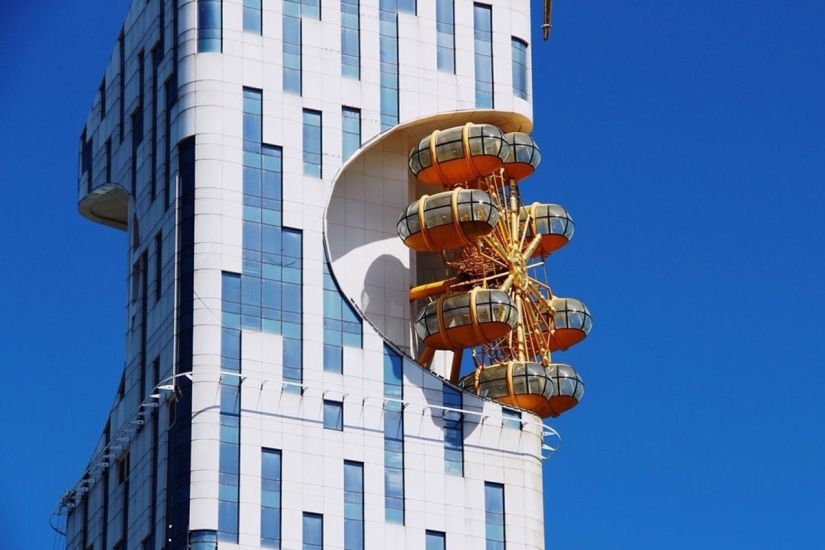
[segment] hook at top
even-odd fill
[[[544,22],[542,26],[543,32],[543,37],[545,41],[549,39],[550,30],[552,27],[551,21],[552,15],[552,6],[553,0],[544,0]]]

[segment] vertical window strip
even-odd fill
[[[106,469],[102,474],[103,483],[102,492],[102,503],[101,507],[102,511],[100,535],[101,545],[102,548],[108,548],[108,535],[109,531],[108,526],[109,522],[110,494],[110,484],[111,470]],[[104,441],[107,446],[111,443],[111,424],[107,423],[104,433]]]
[[[105,142],[105,179],[106,183],[112,183],[112,148],[111,137]]]
[[[261,467],[261,546],[269,548],[281,548],[281,502],[282,458],[281,451],[277,450],[262,448]]]
[[[240,376],[222,376],[220,384],[220,416],[218,540],[237,543],[239,527],[239,474],[240,452],[240,401],[241,395]],[[239,317],[241,309],[241,276],[234,273],[222,272],[222,295],[221,370],[241,374],[241,332],[239,324]]]
[[[138,105],[133,113],[131,117],[132,131],[131,181],[131,188],[132,196],[137,199],[137,180],[138,148],[144,137],[144,94],[145,58],[143,50],[138,53]]]
[[[302,94],[301,74],[302,70],[302,17],[320,20],[320,0],[283,0],[283,89],[284,93]]]
[[[138,98],[139,107],[142,109],[145,102],[145,54],[142,49],[138,54]]]
[[[486,536],[486,550],[505,550],[506,546],[505,531],[504,485],[496,483],[485,482]]]
[[[172,58],[173,66],[172,73],[176,83],[177,83],[178,63],[178,52],[179,14],[179,0],[172,0],[172,50],[173,60]]]
[[[476,107],[493,109],[494,105],[493,82],[492,37],[492,6],[475,3],[474,8],[475,77],[476,85]]]
[[[342,76],[356,79],[360,79],[360,4],[359,0],[341,0],[341,30]]]
[[[301,82],[301,3],[296,0],[283,0],[283,92],[301,95],[302,91]]]
[[[342,138],[343,145],[342,156],[343,160],[347,160],[361,145],[361,113],[360,109],[348,107],[342,107]]]
[[[362,462],[344,461],[344,550],[364,550],[364,466]]]
[[[260,35],[262,35],[262,0],[243,0],[243,31],[249,33]]]
[[[149,366],[147,358],[148,338],[148,329],[147,324],[148,320],[149,288],[149,252],[146,248],[141,255],[140,262],[140,275],[141,281],[140,298],[141,302],[140,311],[140,356],[141,366],[139,376],[139,390],[140,400],[143,401],[148,393],[145,382],[146,376]]]
[[[324,319],[324,352],[323,371],[343,374],[343,346],[362,348],[363,330],[362,321],[336,284],[330,273],[328,261],[323,263]]]
[[[463,414],[455,410],[444,410],[443,423],[445,438],[444,450],[445,456],[445,470],[447,474],[463,476]],[[443,394],[443,407],[451,409],[463,409],[462,397],[459,391],[444,385]]]
[[[87,141],[85,128],[81,138],[81,173],[86,175],[87,193],[91,192],[93,184],[93,141],[90,137]]]
[[[129,538],[129,505],[131,496],[130,493],[130,450],[126,450],[118,461],[118,483],[122,485],[122,504],[120,513],[121,517],[121,530],[120,537],[124,548]]]
[[[198,52],[222,52],[222,0],[198,0],[198,31],[197,48]]]
[[[150,498],[150,509],[149,520],[151,528],[150,535],[145,539],[147,543],[146,548],[155,549],[156,532],[155,527],[157,520],[157,512],[159,485],[158,457],[159,453],[159,412],[156,407],[149,411],[150,419],[150,444],[151,448],[150,461],[150,468],[151,482],[150,489],[151,493]],[[156,387],[160,381],[160,357],[156,356],[152,363],[152,369],[151,388]]]
[[[516,37],[512,37],[512,73],[514,94],[518,97],[526,100],[528,96],[527,69],[527,43]]]
[[[283,233],[283,311],[282,330],[284,351],[283,364],[283,379],[300,384],[303,380],[302,371],[302,235],[301,230],[284,228]]]
[[[165,97],[164,126],[164,152],[165,156],[164,175],[164,210],[168,209],[174,199],[174,194],[176,191],[171,184],[172,172],[171,166],[172,152],[172,140],[171,136],[172,126],[172,109],[177,99],[177,82],[174,73],[165,83],[164,93]]]
[[[130,169],[131,190],[132,198],[137,199],[137,157],[138,147],[142,140],[143,134],[143,114],[139,105],[131,116],[132,134],[131,146]]]
[[[303,173],[309,176],[318,178],[322,178],[322,116],[321,112],[308,109],[303,109]]]
[[[385,475],[385,520],[390,523],[404,524],[404,441],[403,408],[401,401],[403,397],[403,366],[401,356],[385,345],[384,350],[384,397],[393,399],[384,403],[384,435],[385,449],[384,453]]]
[[[379,25],[380,35],[379,39],[380,51],[380,97],[381,131],[386,131],[399,123],[399,82],[398,39],[398,0],[379,0]]]
[[[107,109],[106,98],[106,81],[105,75],[99,87],[100,103],[100,116],[101,120],[105,117]]]
[[[300,384],[302,380],[302,234],[300,230],[282,227],[282,148],[262,143],[262,91],[244,87],[243,136],[244,140],[243,197],[243,270],[240,326],[247,330],[283,335],[283,380]],[[297,389],[290,385],[288,392]]]
[[[150,180],[150,199],[153,203],[157,194],[157,139],[158,95],[157,91],[158,87],[158,73],[159,67],[162,57],[162,48],[159,44],[152,51],[151,100],[151,157]]]
[[[124,32],[122,29],[118,39],[119,71],[119,139],[122,144],[124,137],[125,115],[125,41]]]
[[[193,363],[194,270],[196,149],[195,136],[183,138],[177,146],[176,169],[180,175],[178,209],[179,220],[174,248],[176,257],[175,284],[177,330],[174,353],[175,373],[191,372]],[[188,540],[188,522],[190,506],[191,456],[191,383],[185,376],[178,379],[181,390],[177,398],[168,402],[167,454],[165,482],[168,487],[163,514],[167,528],[161,536],[169,541],[168,548],[185,548]]]
[[[163,242],[162,233],[159,232],[155,238],[155,279],[154,283],[155,291],[155,303],[159,302],[162,292],[162,267],[163,269],[162,246]]]
[[[437,41],[437,66],[438,70],[455,74],[455,47],[454,0],[436,0],[436,19]]]
[[[320,514],[309,513],[305,512],[303,515],[303,522],[302,529],[303,539],[302,550],[323,550],[323,516]]]
[[[159,38],[158,47],[160,58],[161,59],[165,56],[165,44],[166,22],[166,0],[162,0],[158,2],[159,28]]]

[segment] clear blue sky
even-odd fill
[[[556,0],[551,42],[539,38],[540,6],[535,5],[533,51],[536,132],[545,159],[541,168],[524,186],[528,199],[561,203],[578,222],[574,241],[550,260],[550,281],[558,295],[582,298],[594,313],[594,333],[563,359],[577,367],[588,385],[583,404],[552,424],[563,434],[563,446],[545,467],[547,546],[556,549],[825,549],[825,479],[823,429],[825,270],[822,241],[825,233],[825,3],[815,1],[661,0],[646,2]],[[126,12],[126,0],[5,2],[0,27],[0,192],[2,196],[2,375],[0,476],[0,548],[51,548],[55,539],[47,521],[57,499],[81,474],[100,434],[122,370],[126,255],[124,234],[86,221],[76,213],[77,141]]]

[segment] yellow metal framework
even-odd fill
[[[515,329],[503,338],[474,347],[472,353],[477,372],[488,366],[515,361],[529,361],[548,366],[552,363],[549,339],[554,325],[551,287],[536,277],[545,260],[535,257],[542,238],[540,234],[529,235],[533,221],[533,209],[523,209],[517,181],[504,179],[504,169],[477,180],[475,187],[487,191],[499,212],[499,220],[492,232],[478,241],[454,250],[441,252],[443,263],[455,274],[443,280],[420,285],[410,290],[410,301],[428,298],[442,300],[449,295],[466,292],[471,293],[480,288],[498,289],[507,293],[518,310],[518,318]],[[451,382],[457,383],[463,349],[456,346],[450,377]],[[429,366],[435,351],[425,347],[419,358],[422,365]],[[443,333],[446,328],[443,312],[438,308],[438,327]],[[473,326],[479,323],[474,301],[470,299]],[[460,223],[457,210],[453,204],[453,213],[456,223]],[[508,380],[508,385],[512,390],[512,380]]]

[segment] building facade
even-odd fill
[[[449,382],[449,354],[437,351],[428,370],[415,362],[421,349],[412,324],[418,308],[408,291],[437,269],[429,256],[411,252],[397,236],[398,216],[422,191],[408,167],[408,151],[434,130],[472,123],[493,124],[505,132],[531,130],[530,2],[522,0],[133,0],[80,140],[79,211],[89,219],[128,232],[126,351],[122,381],[87,470],[60,502],[67,519],[68,550],[283,549],[544,549],[542,462],[548,431],[538,416],[464,391]]]

